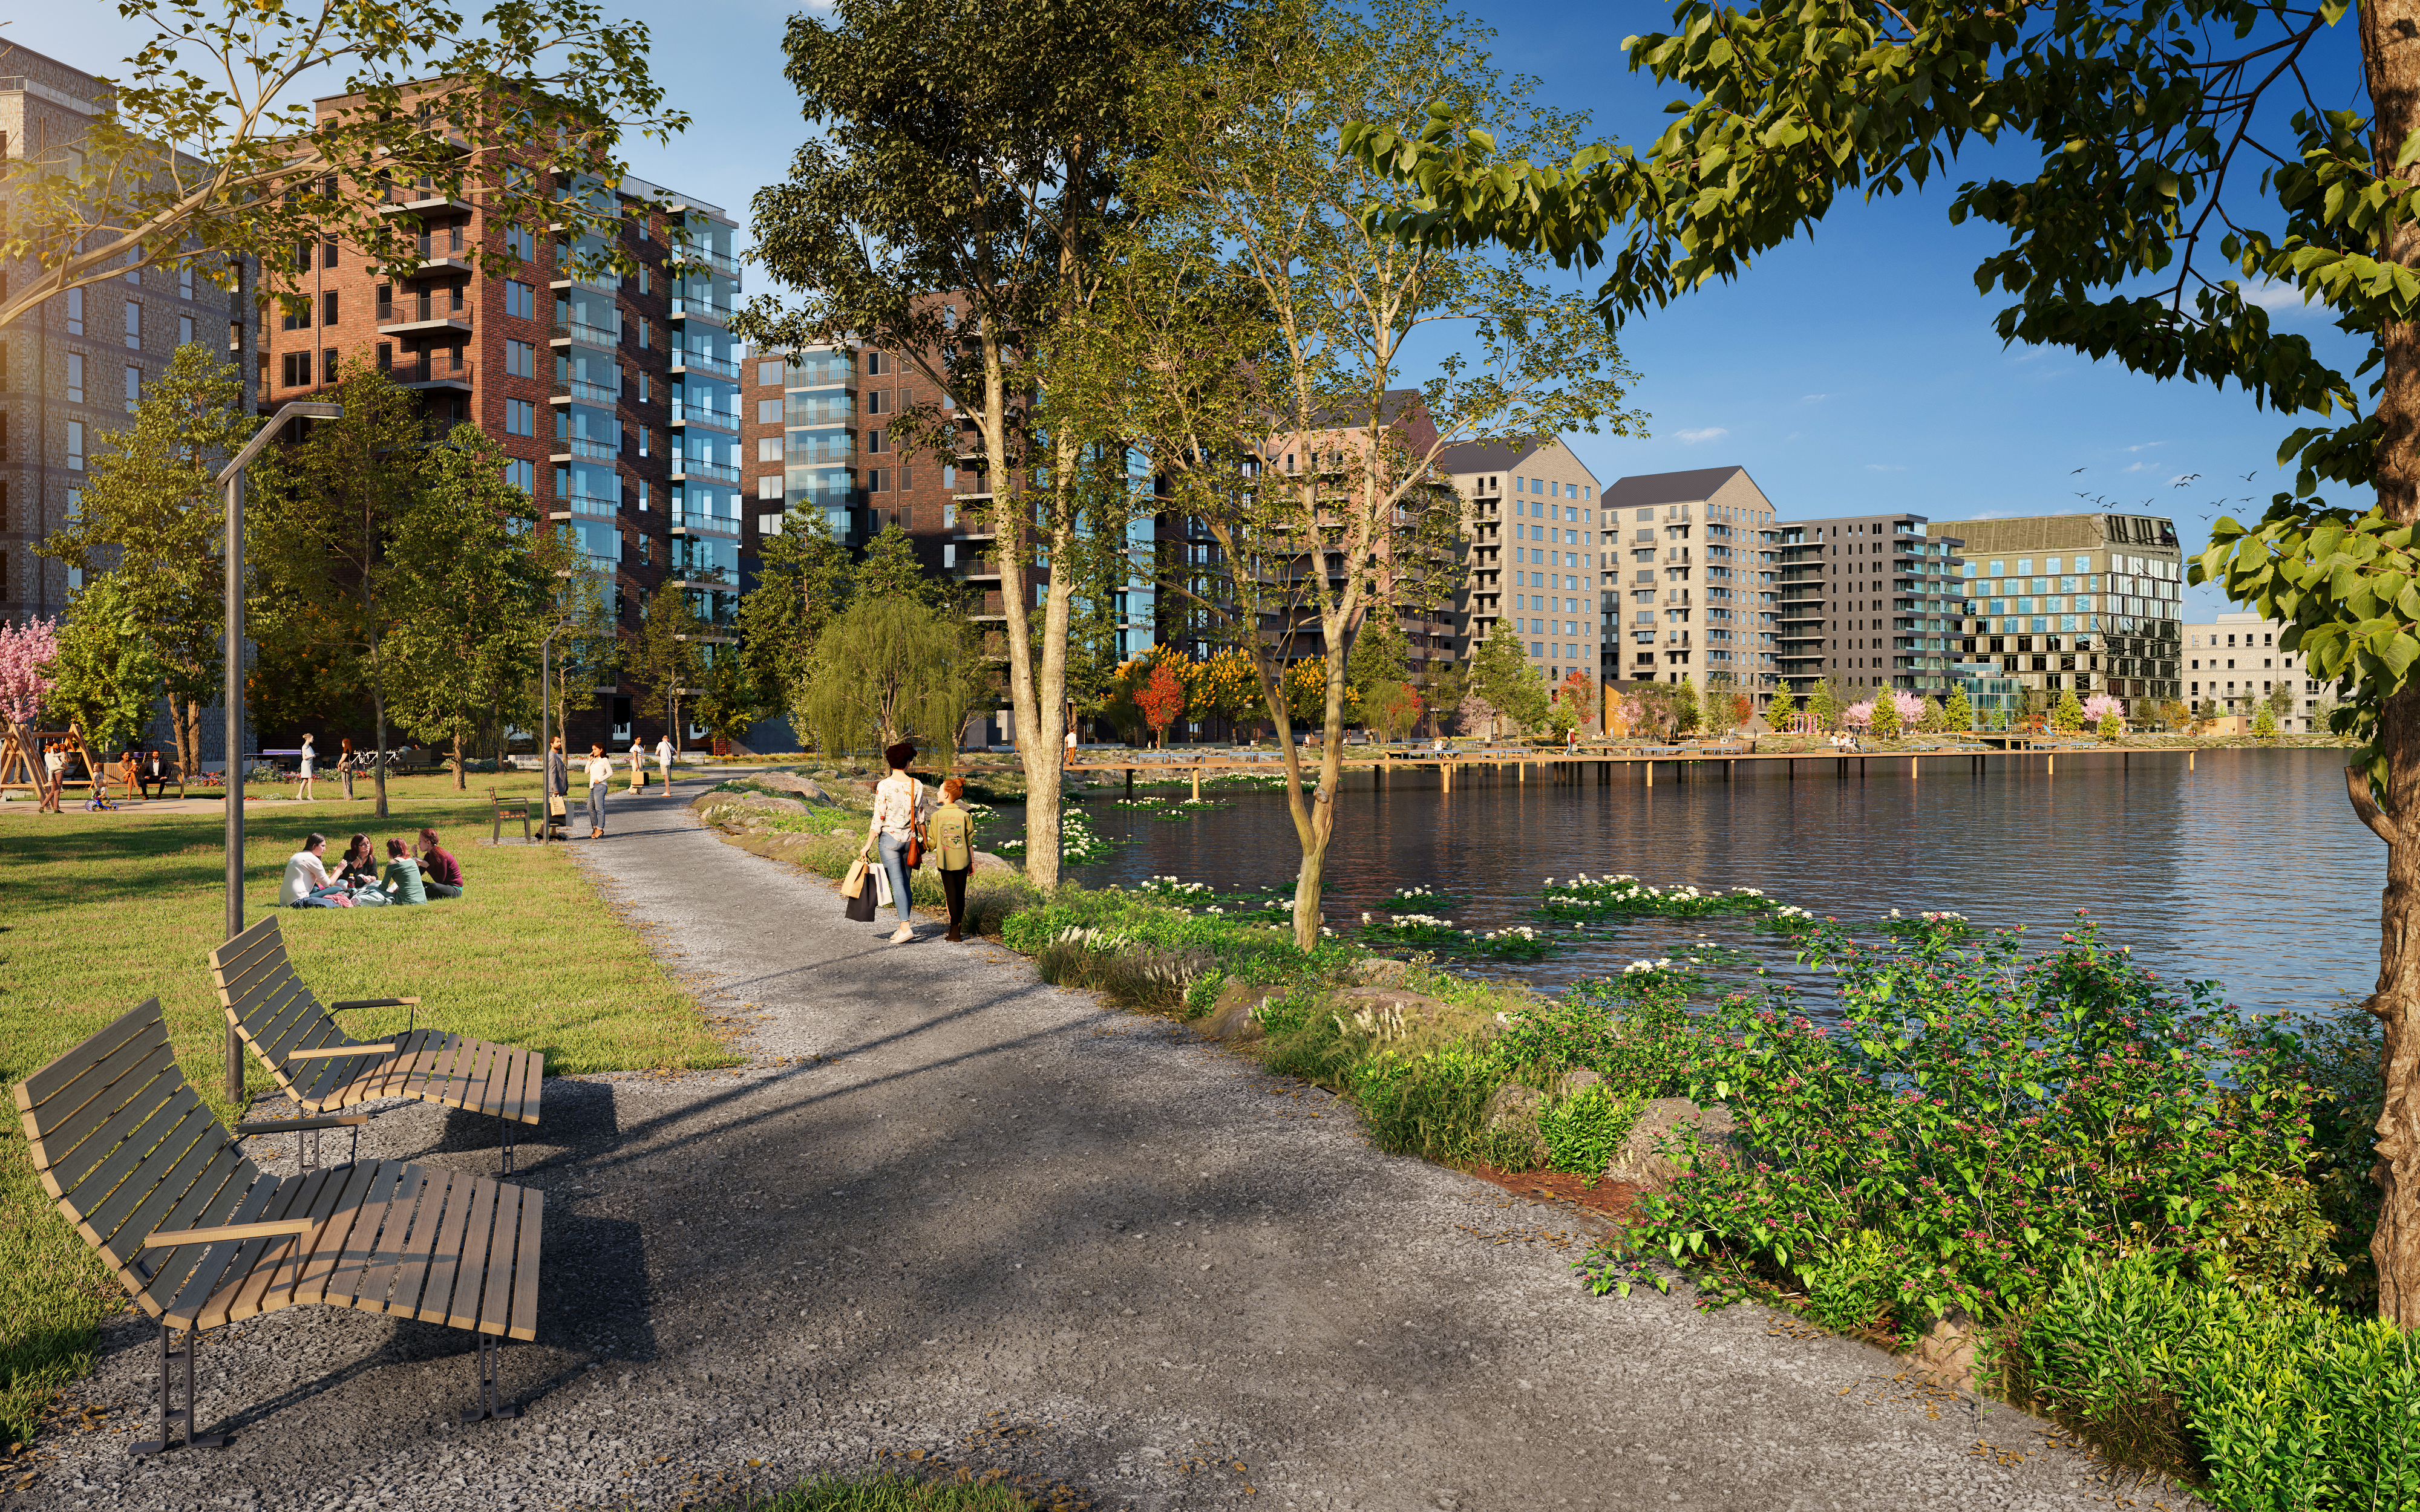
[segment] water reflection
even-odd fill
[[[1543,878],[1630,872],[1653,884],[1761,887],[1781,901],[1850,920],[1947,907],[1985,925],[2062,926],[2082,906],[2156,971],[2216,979],[2246,1009],[2319,1008],[2366,991],[2375,973],[2377,901],[2384,851],[2346,805],[2339,751],[2281,749],[2203,751],[2190,772],[2182,754],[2062,755],[2053,776],[2037,760],[1973,776],[1955,761],[1931,764],[1912,781],[1904,759],[1869,759],[1864,778],[1838,779],[1829,759],[1802,760],[1795,781],[1770,766],[1679,781],[1667,765],[1650,789],[1628,768],[1611,779],[1457,773],[1454,792],[1441,794],[1435,772],[1347,777],[1329,871],[1328,919],[1354,920],[1405,884],[1426,883],[1456,897],[1455,922],[1479,929],[1529,921]],[[1070,874],[1094,884],[1171,874],[1234,891],[1292,877],[1298,853],[1281,793],[1211,790],[1230,807],[1173,824],[1112,803],[1122,790],[1103,787],[1082,806],[1096,834],[1130,842]],[[1746,943],[1758,936],[1714,922],[1631,926],[1566,955],[1506,970],[1543,987],[1608,972],[1638,955],[1677,954],[1700,935]]]

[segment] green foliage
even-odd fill
[[[866,1479],[818,1477],[762,1500],[752,1495],[743,1504],[717,1505],[710,1512],[1042,1512],[1044,1504],[1028,1497],[1020,1488],[1002,1483],[1002,1472],[987,1471],[967,1482],[921,1480],[906,1476],[884,1474]],[[706,1512],[706,1503],[690,1504]]]
[[[141,734],[150,718],[165,677],[164,669],[136,621],[133,605],[112,573],[74,592],[57,633],[57,655],[42,671],[55,680],[43,702],[52,717],[82,730],[96,760],[105,761]]]
[[[1767,704],[1764,717],[1768,729],[1777,732],[1788,731],[1797,717],[1796,701],[1786,683],[1776,690]]]
[[[2081,732],[2084,722],[2083,707],[2071,688],[2062,689],[2052,712],[2052,725],[2060,733],[2073,734]]]
[[[2277,718],[2265,703],[2260,706],[2255,717],[2252,732],[2257,738],[2273,738],[2278,733]]]
[[[813,671],[815,644],[829,622],[845,605],[855,578],[847,548],[834,537],[824,510],[803,504],[789,511],[779,533],[761,539],[756,584],[741,596],[739,627],[746,670],[768,701],[789,706]]]
[[[1672,723],[1671,733],[1677,736],[1694,733],[1700,729],[1702,715],[1699,695],[1694,683],[1685,680],[1676,685],[1662,685],[1672,687],[1671,702]]]
[[[1841,718],[1847,705],[1829,677],[1820,680],[1808,699],[1808,711],[1816,719],[1822,729],[1827,732],[1835,732],[1841,728]]]
[[[1891,738],[1900,734],[1902,726],[1896,701],[1889,688],[1885,687],[1878,690],[1872,701],[1869,726],[1872,734],[1879,738]]]
[[[1974,727],[1974,716],[1971,702],[1962,684],[1955,687],[1944,708],[1941,728],[1948,732],[1971,732]]]
[[[1400,687],[1409,677],[1408,646],[1392,611],[1382,608],[1368,614],[1353,640],[1346,663],[1346,678],[1365,713],[1370,709],[1373,693],[1380,688]]]
[[[1528,659],[1523,642],[1509,618],[1498,617],[1472,657],[1471,691],[1520,730],[1535,729],[1544,723],[1549,703],[1543,679]]]
[[[624,671],[635,690],[639,706],[653,710],[676,735],[683,725],[679,711],[704,672],[706,626],[689,603],[687,593],[667,581],[647,598],[640,628],[626,636],[622,657]]]
[[[928,748],[954,748],[970,709],[988,686],[985,671],[960,622],[898,595],[870,595],[859,598],[830,624],[820,640],[814,673],[794,708],[827,753],[879,749],[908,734]]]
[[[2114,709],[2103,714],[2096,729],[2097,735],[2102,740],[2114,742],[2121,738],[2125,733],[2123,717]]]
[[[1414,1155],[1450,1165],[1481,1161],[1503,1165],[1512,1156],[1501,1140],[1489,1138],[1482,1125],[1489,1102],[1510,1072],[1500,1057],[1482,1042],[1464,1038],[1416,1055],[1383,1050],[1369,1058],[1354,1061],[1343,1076],[1378,1148],[1390,1153]],[[1316,1037],[1323,1048],[1341,1051],[1357,1047],[1340,1026]],[[1307,1056],[1306,1045],[1289,1046],[1295,1057]]]
[[[1592,1176],[1603,1173],[1634,1127],[1638,1110],[1637,1098],[1618,1098],[1599,1082],[1549,1104],[1540,1112],[1538,1125],[1552,1169]]]
[[[1929,695],[1923,698],[1916,729],[1918,733],[1928,734],[1944,733],[1948,727],[1947,711],[1938,698]]]

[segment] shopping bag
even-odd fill
[[[861,856],[853,861],[841,885],[841,890],[845,898],[856,899],[863,892],[869,867],[867,859]]]
[[[857,894],[846,899],[844,911],[846,918],[859,922],[871,922],[876,915],[875,889],[869,887],[861,887]]]
[[[876,900],[880,907],[888,908],[893,906],[893,889],[888,867],[879,865],[872,867],[872,874],[876,884],[875,892]]]

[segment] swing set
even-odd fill
[[[31,791],[46,811],[62,808],[67,788],[88,788],[90,797],[106,797],[108,783],[105,768],[96,760],[79,727],[71,726],[63,731],[35,731],[0,715],[0,792]],[[55,745],[65,748],[61,754],[68,757],[54,794],[40,758]],[[82,763],[83,777],[67,777],[78,757]]]

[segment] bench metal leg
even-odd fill
[[[477,1335],[478,1410],[460,1414],[461,1424],[468,1425],[489,1419],[512,1419],[518,1417],[518,1409],[504,1399],[500,1381],[501,1341],[493,1335],[482,1333]]]
[[[172,1349],[174,1330],[164,1322],[160,1325],[159,1438],[136,1443],[128,1448],[131,1457],[142,1458],[160,1454],[177,1446],[173,1440],[173,1426],[182,1424],[185,1447],[222,1449],[228,1442],[227,1435],[194,1432],[194,1360],[199,1335],[198,1330],[186,1331],[182,1350]],[[182,1361],[184,1381],[183,1408],[172,1406],[172,1362]]]
[[[508,1176],[515,1173],[515,1151],[513,1119],[499,1115],[501,1163],[500,1173]]]

